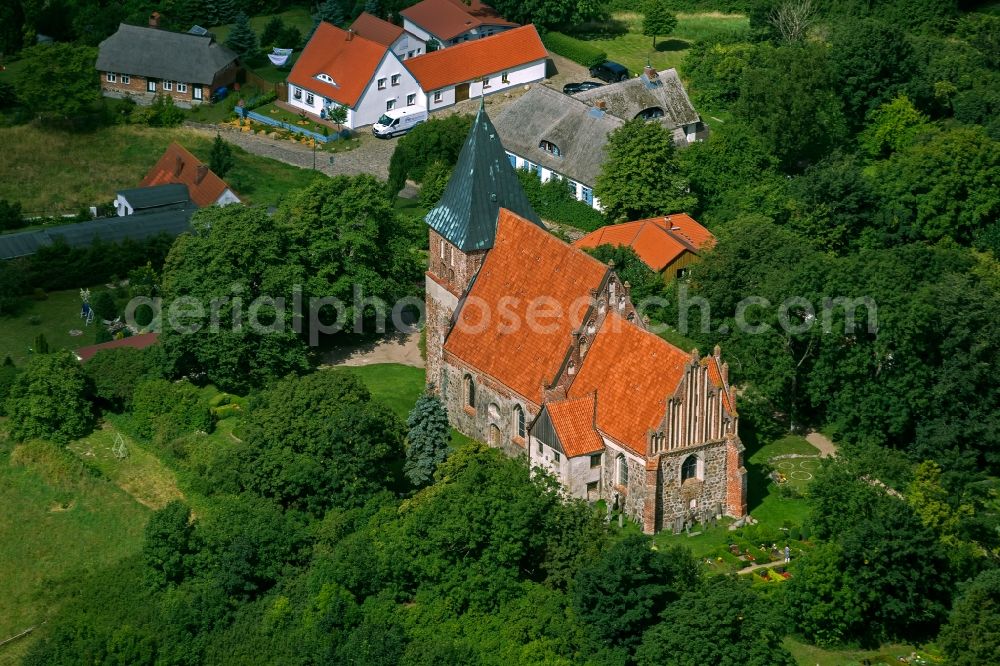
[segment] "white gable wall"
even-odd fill
[[[412,34],[405,32],[390,46],[393,53],[401,60],[426,53],[426,41]]]
[[[427,42],[435,38],[431,34],[408,19],[404,17],[403,27],[405,31],[409,33],[421,41],[426,45]]]
[[[236,195],[231,189],[227,188],[218,198],[214,204],[218,206],[224,206],[235,203],[239,203],[240,199]]]
[[[395,109],[407,108],[407,95],[414,95],[414,108],[425,108],[426,103],[423,92],[413,76],[403,65],[400,59],[393,52],[388,52],[355,107],[351,127],[356,128],[361,126],[374,124],[386,110],[386,102],[391,99],[395,100]],[[399,85],[391,86],[391,76],[399,74]],[[378,90],[378,79],[386,79],[384,90]]]

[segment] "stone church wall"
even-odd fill
[[[602,496],[608,504],[613,504],[616,493],[619,497],[619,501],[624,503],[624,512],[630,519],[636,521],[640,525],[644,525],[644,519],[647,493],[654,490],[647,488],[645,461],[641,459],[605,438],[605,449],[602,461],[603,470],[602,479]],[[624,455],[627,462],[628,472],[628,483],[626,487],[619,484],[618,462],[619,454]]]
[[[452,426],[469,437],[489,444],[514,457],[526,454],[526,442],[517,436],[514,409],[515,405],[520,405],[525,413],[526,430],[539,411],[538,407],[499,383],[473,369],[453,363],[454,359],[445,353],[441,368],[441,392]],[[467,374],[473,378],[476,390],[475,409],[466,406],[464,379]],[[499,434],[491,430],[494,425],[498,428]]]
[[[660,455],[657,473],[660,486],[657,496],[656,512],[658,517],[656,530],[673,530],[677,519],[706,519],[718,512],[724,514],[729,513],[729,471],[727,467],[727,446],[724,440],[672,451]],[[681,466],[689,455],[699,455],[702,461],[702,477],[681,482]],[[696,501],[696,508],[691,508],[692,500]]]

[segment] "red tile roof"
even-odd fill
[[[668,216],[612,225],[599,228],[574,242],[575,247],[591,249],[606,244],[618,246],[630,246],[644,263],[655,271],[661,271],[687,251],[695,253],[714,245],[715,238],[708,230],[686,214],[677,214]]]
[[[228,188],[227,184],[191,153],[175,142],[170,145],[158,161],[150,170],[139,185],[145,187],[173,183],[186,184],[192,201],[199,207],[207,207],[213,205]]]
[[[527,25],[484,38],[471,41],[405,60],[405,64],[426,93],[455,84],[480,79],[488,75],[495,74],[547,58],[547,52],[534,26]]]
[[[729,391],[722,378],[720,363],[714,356],[708,356],[701,360],[702,365],[707,366],[709,379],[715,388],[722,390],[724,406],[729,412],[734,412],[733,405],[730,399]]]
[[[388,47],[392,45],[404,32],[403,28],[366,12],[362,12],[350,27],[357,35]]]
[[[348,107],[354,108],[388,50],[385,45],[358,35],[351,35],[346,31],[322,21],[293,67],[287,79],[290,83],[322,95]],[[325,74],[333,80],[333,84],[314,78],[319,74]]]
[[[601,451],[604,447],[604,441],[595,429],[595,413],[596,395],[592,393],[578,398],[549,403],[545,406],[566,456],[571,458]]]
[[[609,269],[597,260],[563,242],[536,225],[505,209],[500,209],[495,244],[487,255],[445,344],[445,350],[539,405],[542,401],[542,384],[552,383],[572,343],[572,331],[579,326],[590,300],[590,289],[599,288]],[[557,317],[545,316],[556,307],[564,314]],[[540,326],[528,325],[528,312]],[[543,303],[552,304],[552,309],[538,307]],[[489,314],[489,321],[484,321],[484,308]]]
[[[665,415],[666,399],[673,395],[683,377],[685,366],[691,361],[691,356],[652,333],[644,330],[611,312],[606,318],[585,357],[568,393],[569,398],[580,397],[597,391],[597,428],[641,456],[645,456],[648,430],[657,426]]]
[[[158,343],[158,333],[146,333],[102,343],[78,348],[74,353],[81,362],[86,362],[100,351],[125,347],[137,349],[144,349]]]
[[[472,0],[467,4],[459,0],[423,0],[416,4],[400,11],[400,15],[439,38],[449,40],[471,29],[483,25],[516,26],[517,24],[505,20],[491,7],[477,0]]]

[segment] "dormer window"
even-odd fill
[[[324,73],[319,73],[321,74],[317,74],[315,78],[326,83],[333,85],[337,85],[335,81],[329,75]]]
[[[560,157],[561,153],[560,149],[554,143],[544,140],[542,140],[539,145],[539,148],[544,151],[555,156]]]

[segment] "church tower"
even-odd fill
[[[458,161],[440,202],[425,218],[429,228],[429,263],[426,275],[426,311],[425,318],[427,359],[426,378],[429,385],[440,386],[442,349],[460,299],[469,287],[494,242],[500,208],[505,208],[541,226],[542,222],[531,206],[482,102],[459,157]]]

